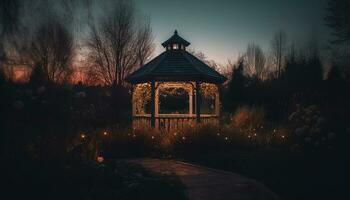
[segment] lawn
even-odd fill
[[[271,190],[279,195],[282,199],[291,200],[315,199],[319,200],[326,199],[342,199],[345,191],[347,181],[345,176],[347,172],[344,155],[339,155],[332,153],[295,153],[273,150],[268,150],[234,150],[222,152],[214,152],[200,155],[184,157],[186,161],[214,168],[221,169],[238,173],[257,180],[268,186]]]
[[[179,180],[173,176],[165,176],[148,171],[138,166],[124,162],[108,161],[103,164],[90,163],[60,164],[56,162],[41,162],[33,160],[21,161],[16,161],[3,166],[2,173],[2,198],[7,199],[67,199],[65,200],[74,199],[118,199],[129,200],[152,199],[156,200],[160,199],[179,200],[187,199],[185,189]]]

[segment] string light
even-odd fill
[[[104,157],[102,156],[98,156],[97,158],[97,162],[102,163],[104,161]]]

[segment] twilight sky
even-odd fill
[[[320,42],[327,40],[327,29],[324,24],[323,20],[326,4],[326,0],[175,0],[171,1],[167,0],[135,0],[136,7],[143,13],[150,16],[152,29],[155,35],[156,50],[155,55],[157,55],[164,50],[160,44],[172,35],[176,28],[180,35],[191,43],[191,47],[203,52],[207,57],[220,63],[224,63],[229,59],[235,60],[239,54],[244,52],[248,43],[253,42],[262,46],[264,50],[268,50],[273,35],[277,30],[282,29],[286,32],[288,41],[301,45],[309,38],[317,36]]]

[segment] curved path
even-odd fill
[[[264,186],[254,180],[233,173],[204,167],[190,164],[173,160],[147,159],[134,159],[128,161],[134,163],[139,164],[148,169],[163,174],[174,174],[178,176],[186,187],[188,194],[190,200],[275,200],[279,199],[275,194],[270,191]]]

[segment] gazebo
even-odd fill
[[[173,36],[161,44],[166,50],[149,62],[125,78],[125,80],[133,85],[132,96],[132,125],[134,129],[152,127],[168,131],[183,129],[186,127],[192,127],[200,123],[212,123],[217,124],[219,120],[220,109],[219,88],[222,83],[226,81],[226,78],[197,58],[186,50],[190,43],[178,35],[176,30]]]

